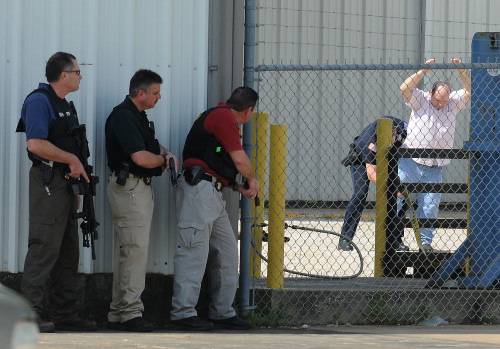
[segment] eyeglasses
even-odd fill
[[[80,76],[81,72],[80,70],[72,70],[68,71],[64,71],[68,73],[74,73],[72,72],[76,73],[77,76]]]

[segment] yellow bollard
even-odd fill
[[[255,213],[255,225],[252,229],[252,238],[258,251],[262,251],[262,242],[263,228],[259,225],[263,223],[265,196],[265,176],[268,162],[269,120],[269,113],[260,112],[259,114],[255,113],[253,118],[254,122],[254,127],[253,144],[257,146],[253,153],[253,164],[257,179],[259,182],[259,197],[261,202],[260,206],[255,207],[253,200],[252,202],[252,214]],[[250,277],[261,277],[261,258],[256,254],[253,246],[251,247],[250,262]]]
[[[283,288],[284,282],[284,241],[285,219],[286,170],[286,163],[287,125],[271,125],[270,164],[269,189],[269,206],[268,261],[267,287],[276,289]]]
[[[384,276],[383,273],[382,258],[385,252],[386,236],[386,232],[387,200],[388,158],[387,157],[388,150],[392,145],[392,131],[393,123],[391,119],[379,119],[377,123],[377,135],[376,176],[376,216],[375,239],[375,255],[374,276]]]

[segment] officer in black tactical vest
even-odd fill
[[[126,331],[149,332],[153,330],[153,325],[142,317],[144,306],[141,300],[141,295],[145,287],[145,280],[150,230],[154,204],[151,178],[155,176],[161,176],[169,164],[170,159],[174,160],[176,174],[178,163],[176,157],[161,145],[155,137],[154,124],[148,120],[145,110],[153,108],[161,97],[160,90],[162,79],[158,74],[150,70],[141,69],[134,74],[130,81],[129,94],[121,104],[115,107],[107,119],[105,128],[108,165],[112,173],[108,183],[107,192],[112,212],[116,239],[113,278],[112,300],[108,317],[108,328]]]
[[[183,175],[180,179],[176,195],[176,211],[178,220],[177,243],[174,259],[174,281],[171,318],[171,324],[186,330],[207,331],[215,327],[229,329],[244,330],[252,328],[251,323],[237,316],[232,305],[238,284],[238,254],[237,241],[226,211],[222,191],[223,187],[231,187],[250,199],[254,199],[259,191],[259,185],[250,161],[242,147],[239,126],[249,122],[255,110],[259,95],[250,87],[240,87],[235,89],[227,101],[202,113],[195,121],[186,139],[183,154]],[[209,278],[210,302],[208,313],[208,321],[199,317],[195,307],[199,297],[202,280],[206,269]],[[236,177],[239,172],[246,180],[246,185],[237,182]]]
[[[78,306],[76,290],[79,254],[78,221],[73,217],[79,206],[79,196],[70,190],[69,179],[90,181],[83,165],[87,161],[83,157],[81,139],[72,131],[79,126],[77,116],[65,98],[67,94],[78,90],[82,78],[77,60],[71,53],[58,52],[50,57],[46,65],[46,76],[48,84],[43,83],[25,99],[17,131],[26,132],[28,156],[33,163],[29,175],[29,232],[28,251],[26,256],[21,287],[23,295],[30,301],[38,315],[38,323],[41,332],[52,332],[56,330],[84,331],[97,329],[95,322],[82,319],[78,316]],[[42,302],[46,286],[48,286],[51,307],[50,312],[51,321],[42,320]]]

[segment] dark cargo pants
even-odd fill
[[[68,181],[64,179],[62,170],[54,169],[52,183],[48,186],[49,194],[42,182],[42,170],[38,167],[32,167],[29,174],[29,227],[28,250],[25,261],[22,283],[22,293],[31,303],[38,313],[42,313],[42,302],[46,288],[48,285],[51,309],[50,314],[53,321],[60,321],[77,316],[78,306],[76,290],[79,255],[78,221],[71,217],[77,208],[77,197],[69,192]]]

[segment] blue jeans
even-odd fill
[[[353,186],[353,194],[351,199],[348,204],[343,226],[342,229],[342,235],[351,239],[353,238],[361,217],[362,212],[365,207],[370,182],[367,175],[366,169],[366,165],[364,164],[354,165],[350,166],[351,175]]]
[[[419,164],[409,158],[401,158],[399,161],[398,174],[402,182],[407,183],[442,183],[442,167],[432,167]],[[418,204],[417,217],[420,218],[436,219],[438,215],[438,210],[441,197],[441,193],[418,193],[416,196]],[[434,234],[435,228],[423,228],[420,230],[423,244],[431,244]],[[404,198],[398,198],[398,211],[401,209]]]

